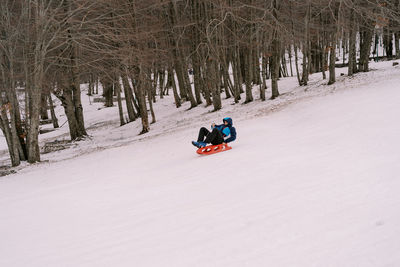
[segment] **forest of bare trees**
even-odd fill
[[[319,72],[329,85],[335,83],[335,65],[341,63],[348,66],[348,75],[369,71],[370,55],[376,55],[376,43],[382,39],[385,50],[383,55],[387,58],[400,58],[400,0],[202,0],[0,0],[0,126],[7,141],[12,165],[17,166],[22,160],[32,163],[40,161],[40,152],[38,139],[40,119],[48,119],[49,109],[55,129],[59,125],[54,113],[52,96],[58,98],[63,106],[68,123],[71,140],[79,140],[86,136],[80,86],[83,82],[89,84],[88,94],[98,94],[98,84],[102,85],[106,106],[113,106],[116,96],[121,125],[140,119],[142,126],[141,134],[150,131],[150,124],[157,121],[153,106],[157,99],[172,93],[177,109],[186,100],[192,109],[198,105],[212,106],[214,111],[222,108],[222,98],[232,98],[235,103],[250,103],[257,94],[261,100],[279,98],[279,77],[296,76],[301,87],[307,85],[310,74]],[[340,50],[344,61],[336,57]],[[125,97],[125,101],[121,101],[121,93]]]

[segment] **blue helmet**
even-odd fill
[[[226,121],[228,124],[228,126],[232,127],[233,126],[233,122],[231,118],[229,117],[227,117],[223,119],[223,123],[224,122]]]

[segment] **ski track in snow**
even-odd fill
[[[70,149],[42,155],[49,162],[22,167],[19,173],[0,178],[0,266],[257,266],[400,266],[400,200],[399,196],[400,150],[400,81],[399,68],[390,66],[391,62],[371,64],[373,72],[358,74],[352,78],[340,77],[335,85],[326,86],[318,74],[312,76],[309,87],[297,87],[295,78],[283,79],[280,83],[281,97],[276,100],[242,105],[228,105],[233,100],[225,100],[221,111],[209,113],[201,107],[185,112],[174,108],[170,97],[155,104],[158,121],[147,136],[138,136],[140,121],[119,128],[117,108],[97,110],[98,106],[85,106],[87,126],[92,137]],[[239,136],[229,151],[208,156],[198,156],[189,142],[196,138],[199,127],[206,126],[228,115],[232,117]],[[42,141],[58,139],[64,129],[41,136]],[[99,123],[106,114],[110,121]]]

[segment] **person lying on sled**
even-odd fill
[[[208,131],[204,126],[199,131],[197,142],[193,141],[192,142],[193,145],[199,148],[205,147],[209,142],[213,145],[218,145],[224,143],[228,143],[234,141],[236,138],[236,131],[233,126],[233,122],[231,118],[228,117],[223,119],[223,124],[216,126],[214,122],[211,127],[212,131]]]

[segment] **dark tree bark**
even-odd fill
[[[330,48],[329,61],[329,80],[328,85],[335,83],[336,79],[335,69],[336,57],[336,40],[335,35],[332,39]]]
[[[252,58],[252,49],[247,49],[246,52],[247,52],[244,57],[245,61],[245,65],[244,63],[245,69],[244,68],[245,74],[245,78],[246,94],[246,98],[244,103],[248,103],[253,101],[252,90],[253,73]]]
[[[191,104],[190,108],[193,108],[197,106],[197,102],[193,94],[192,88],[189,77],[188,69],[185,63],[185,66],[183,70],[184,83],[185,83],[186,90],[189,100]]]
[[[201,96],[201,92],[205,90],[204,89],[201,76],[201,69],[199,63],[198,56],[196,55],[194,55],[193,60],[193,73],[194,85],[196,100],[197,104],[202,104]]]
[[[386,27],[388,28],[384,28],[383,33],[384,31],[383,38],[384,47],[386,54],[386,55],[388,59],[392,59],[393,57],[393,33],[390,29],[390,27]]]
[[[272,92],[271,99],[274,99],[279,96],[278,83],[279,76],[280,60],[279,61],[280,55],[280,44],[277,37],[272,42],[272,55],[270,59],[271,79],[271,88]]]
[[[175,104],[178,109],[181,105],[181,100],[178,94],[175,80],[174,75],[173,69],[170,68],[168,71],[168,80],[171,81],[171,85],[173,90],[174,100],[175,98]]]
[[[62,93],[58,90],[53,93],[60,99],[60,100],[64,109],[67,118],[69,129],[71,140],[75,140],[79,138],[80,134],[79,135],[79,130],[78,123],[75,116],[75,111],[73,101],[72,92],[71,88],[66,87],[66,88],[61,89]]]
[[[78,54],[77,47],[73,39],[73,34],[71,30],[68,30],[68,45],[69,61],[69,65],[67,68],[70,75],[70,83],[69,87],[72,92],[72,97],[73,107],[75,119],[77,123],[77,136],[71,140],[73,140],[82,138],[87,135],[86,130],[84,124],[84,120],[83,109],[81,101],[81,97],[80,82],[78,66]],[[68,1],[65,3],[68,5],[69,13],[70,15],[72,13],[71,6],[73,4]]]
[[[188,96],[186,90],[185,82],[183,74],[183,70],[180,62],[177,60],[174,65],[176,66],[175,71],[177,78],[178,82],[177,86],[178,84],[180,99],[182,99],[183,101],[187,101],[188,100]]]
[[[7,144],[12,166],[18,166],[20,162],[26,160],[28,155],[27,154],[24,137],[24,132],[20,132],[22,131],[19,106],[14,88],[15,86],[13,70],[12,71],[13,67],[11,66],[9,75],[11,76],[7,77],[4,74],[4,69],[0,68],[2,70],[2,74],[3,82],[7,83],[8,82],[9,88],[5,90],[1,90],[0,103],[0,127],[6,139]]]
[[[300,74],[298,64],[298,49],[295,43],[294,47],[295,57],[295,62],[296,72],[298,83],[301,87],[302,84],[302,81],[300,77]]]
[[[59,128],[58,120],[55,113],[53,101],[50,92],[47,97],[48,99],[50,110],[53,126],[55,128]]]
[[[163,99],[165,92],[165,85],[164,87],[165,79],[165,73],[164,69],[160,70],[158,70],[159,84],[159,91],[160,99]]]
[[[303,49],[303,56],[302,71],[303,71],[302,75],[302,79],[301,81],[302,85],[307,85],[308,83],[309,75],[309,71],[310,69],[308,65],[312,63],[308,60],[308,62],[307,63],[307,59],[309,59],[310,48],[309,47],[309,25],[310,9],[309,4],[308,4],[305,17],[304,20],[305,25],[304,38],[302,49]]]
[[[139,133],[142,134],[147,133],[150,129],[148,117],[148,113],[146,103],[146,79],[145,74],[143,69],[139,67],[138,69],[137,67],[136,73],[138,78],[138,82],[135,88],[135,94],[138,100],[141,118],[142,124],[142,131]]]
[[[0,127],[3,133],[6,140],[10,157],[12,166],[16,166],[20,165],[20,157],[18,149],[18,143],[16,143],[16,138],[14,138],[7,114],[7,109],[9,109],[9,105],[1,103],[0,118]]]
[[[95,81],[95,93],[97,96],[98,92],[99,84],[99,80],[98,76],[96,76]]]
[[[122,104],[121,91],[121,86],[117,78],[116,80],[115,78],[114,83],[114,87],[117,94],[117,98],[119,114],[120,122],[120,126],[126,125],[124,117]]]
[[[399,59],[400,57],[400,31],[398,32],[396,32],[395,35],[395,42],[396,58]]]
[[[222,76],[224,83],[223,81],[224,92],[225,90],[226,99],[230,98],[231,96],[230,90],[231,91],[233,91],[231,84],[232,84],[230,79],[229,74],[226,67],[222,66],[226,64],[222,64],[221,67]]]
[[[128,77],[127,76],[124,70],[122,70],[121,73],[121,78],[123,85],[124,92],[126,105],[128,114],[128,122],[130,122],[135,121],[135,120],[138,116],[135,111],[134,109],[133,102],[134,101],[133,96],[132,89],[129,83]]]
[[[154,86],[151,85],[151,73],[149,70],[146,75],[147,76],[146,79],[145,85],[146,85],[148,101],[150,110],[150,112],[152,119],[151,124],[155,123],[156,121],[155,113],[153,107],[153,95],[154,89],[153,91]]]
[[[105,99],[105,104],[104,102],[105,107],[111,107],[114,105],[113,102],[113,83],[111,79],[107,77],[105,78],[103,78],[101,82],[102,83],[103,91],[103,96]]]
[[[239,101],[241,98],[240,96],[242,84],[240,76],[240,72],[239,68],[240,68],[238,52],[238,48],[239,47],[235,46],[233,59],[232,62],[232,66],[234,81],[234,93],[235,103],[239,103]]]
[[[359,70],[363,72],[368,72],[369,70],[369,58],[373,33],[373,32],[374,31],[367,26],[363,26],[366,28],[360,32],[360,40],[361,38],[360,47],[360,55],[359,66]]]
[[[218,69],[217,63],[216,61],[212,59],[211,61],[211,58],[208,62],[207,66],[208,64],[207,70],[210,74],[211,79],[208,79],[208,85],[210,92],[211,90],[212,98],[212,103],[214,108],[213,112],[221,109],[222,105],[221,99],[220,84],[220,75]]]
[[[68,60],[65,62],[66,66],[63,70],[66,73],[59,75],[64,77],[65,81],[59,84],[57,89],[53,92],[55,96],[59,98],[64,108],[65,113],[67,117],[70,133],[71,140],[79,140],[87,135],[84,124],[83,112],[83,108],[81,103],[81,99],[80,80],[78,75],[77,56],[77,52],[75,47],[72,42],[71,36],[69,36],[68,53]]]
[[[88,92],[87,94],[88,96],[92,96],[94,92],[94,85],[95,87],[93,75],[94,74],[90,73],[89,76]]]
[[[355,21],[354,16],[354,12],[355,11],[351,10],[350,24],[349,41],[349,46],[348,73],[349,76],[353,75],[357,69],[356,54],[356,36],[357,32],[355,26],[354,28]]]
[[[26,132],[23,127],[23,124],[21,118],[21,114],[19,104],[17,97],[14,90],[13,94],[10,91],[10,99],[14,101],[11,102],[13,103],[11,112],[11,116],[15,118],[15,125],[17,137],[19,141],[17,144],[21,161],[26,161],[28,157],[26,144],[25,140]],[[13,119],[11,122],[13,123]]]
[[[326,78],[326,71],[328,66],[327,65],[327,57],[326,52],[327,50],[325,37],[325,33],[324,31],[324,36],[322,38],[323,40],[321,46],[322,46],[321,50],[322,48],[321,54],[322,52],[321,59],[321,68],[323,79],[324,81]]]
[[[263,101],[267,100],[266,99],[266,94],[265,92],[267,87],[266,82],[266,67],[267,65],[266,58],[264,55],[262,58],[262,71],[261,76],[262,82],[260,86],[260,99]]]
[[[291,72],[290,76],[292,77],[294,76],[293,74],[292,59],[292,54],[291,45],[289,45],[288,50],[289,61],[290,67],[290,74]]]
[[[41,120],[47,120],[49,119],[48,114],[47,96],[48,93],[44,91],[43,91],[41,95],[41,101],[40,114]]]
[[[28,162],[31,163],[40,162],[40,153],[38,137],[39,133],[39,128],[40,106],[41,92],[43,77],[43,67],[41,59],[37,59],[37,64],[36,64],[39,69],[35,74],[33,78],[33,81],[31,89],[29,93],[29,102],[30,106],[29,108],[30,112],[27,139]]]

